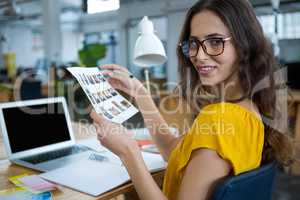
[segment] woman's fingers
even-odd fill
[[[109,122],[105,119],[105,118],[98,114],[93,110],[90,114],[90,115],[94,122],[93,124],[96,130],[97,136],[99,140],[104,138],[106,135],[105,126],[106,128],[105,123]]]
[[[119,65],[113,64],[107,64],[109,65],[104,65],[100,66],[100,69],[105,70],[119,70],[125,72],[129,73],[127,72],[129,72],[126,68]]]
[[[106,122],[106,119],[100,115],[98,114],[93,110],[92,110],[90,114],[90,116],[93,120],[95,122],[100,125]]]
[[[112,70],[106,70],[102,71],[102,74],[105,75],[111,76],[115,74],[121,74],[125,77],[129,78],[131,74],[129,71],[119,70],[120,69],[116,69]]]
[[[130,75],[128,73],[121,71],[111,71],[109,72],[105,73],[107,72],[102,73],[107,75],[112,79],[114,79],[120,81],[121,83],[125,85],[125,84],[129,82],[128,80]]]
[[[124,84],[123,84],[118,80],[113,79],[109,79],[108,81],[111,85],[113,88],[120,90],[124,90],[125,88],[124,89]]]
[[[102,72],[103,75],[112,76],[114,72],[112,71],[107,70]]]

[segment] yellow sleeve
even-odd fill
[[[259,167],[261,161],[264,136],[264,128],[262,122],[249,113],[236,107],[226,107],[226,112],[218,105],[211,106],[200,113],[194,122],[191,129],[184,138],[181,148],[183,157],[180,159],[179,170],[183,169],[187,164],[190,158],[192,151],[201,148],[207,148],[216,151],[220,157],[230,162],[233,168],[234,175]]]

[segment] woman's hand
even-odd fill
[[[100,69],[104,70],[102,74],[109,76],[108,81],[113,87],[122,91],[130,95],[135,98],[139,95],[145,95],[149,92],[147,90],[139,80],[132,76],[132,74],[125,68],[121,66],[114,64],[107,64],[109,65],[104,65],[100,66]]]
[[[90,115],[94,122],[94,125],[96,129],[98,139],[101,143],[104,146],[110,150],[121,158],[123,157],[130,152],[135,154],[139,152],[139,148],[136,141],[131,137],[127,129],[121,125],[114,123],[110,122],[94,111],[93,110],[90,114]]]

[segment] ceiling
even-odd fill
[[[271,4],[271,0],[250,0],[250,1],[254,6],[265,5],[269,5]],[[299,0],[280,0],[280,3],[283,4],[294,2],[299,2]]]
[[[120,3],[123,4],[131,3],[136,2],[141,2],[148,1],[150,0],[120,0]]]
[[[41,6],[43,0],[0,0],[0,22],[11,19],[22,19],[26,18],[29,19],[33,19],[41,15],[42,11],[41,12],[42,4]],[[62,3],[62,8],[63,12],[68,11],[75,11],[76,13],[81,12],[82,8],[82,4],[83,0],[60,0]],[[281,11],[287,11],[295,9],[300,10],[300,4],[299,0],[281,0]],[[260,11],[261,9],[263,14],[271,11],[270,6],[270,0],[250,0],[255,7],[260,7]],[[120,0],[121,6],[127,4],[138,2],[153,1],[163,1],[161,0]],[[165,1],[173,1],[171,0],[162,0]]]
[[[14,2],[18,5],[20,4],[31,3],[36,2],[34,3],[40,4],[42,0],[0,0],[0,9],[3,8],[7,7],[12,3],[10,2]],[[81,7],[82,5],[83,0],[59,0],[62,2],[62,6],[63,8],[68,7]],[[250,0],[251,3],[255,6],[266,5],[270,5],[270,1],[272,0]],[[124,4],[134,3],[136,2],[155,1],[160,1],[158,0],[120,0],[121,5]],[[294,2],[299,2],[299,0],[280,0],[281,4],[284,4]],[[170,0],[162,0],[165,1],[172,1]],[[196,3],[197,0],[195,0]]]
[[[0,0],[0,8],[2,4],[3,5],[7,4],[7,2],[14,1],[17,3],[25,3],[37,1],[42,1],[40,0]],[[83,0],[61,0],[63,3],[65,5],[80,6]],[[271,0],[251,0],[249,1],[255,5],[260,5],[269,4]],[[125,4],[137,2],[154,1],[159,1],[157,0],[120,0],[121,5],[122,4]],[[296,2],[299,0],[281,0],[279,1],[284,3],[287,2]],[[197,0],[195,0],[196,3]]]

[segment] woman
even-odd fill
[[[132,77],[126,69],[117,65],[102,66],[112,86],[125,92],[134,97],[153,139],[164,158],[168,163],[162,192],[158,187],[147,170],[135,141],[128,136],[128,132],[125,128],[107,121],[92,111],[91,116],[95,123],[101,143],[118,155],[126,167],[138,194],[142,200],[183,199],[208,199],[217,181],[231,174],[236,175],[259,167],[262,163],[275,160],[282,164],[288,164],[292,159],[292,148],[290,140],[280,132],[278,127],[274,127],[270,120],[277,116],[275,104],[278,99],[275,94],[275,81],[272,75],[276,68],[276,62],[270,45],[264,36],[262,29],[249,2],[245,0],[203,0],[198,2],[188,11],[181,35],[177,51],[179,62],[179,72],[181,80],[177,90],[197,114],[193,124],[189,131],[181,137],[176,138],[169,132],[167,124],[159,113],[148,92],[137,79]],[[268,88],[256,91],[256,83],[266,77],[270,84]]]

